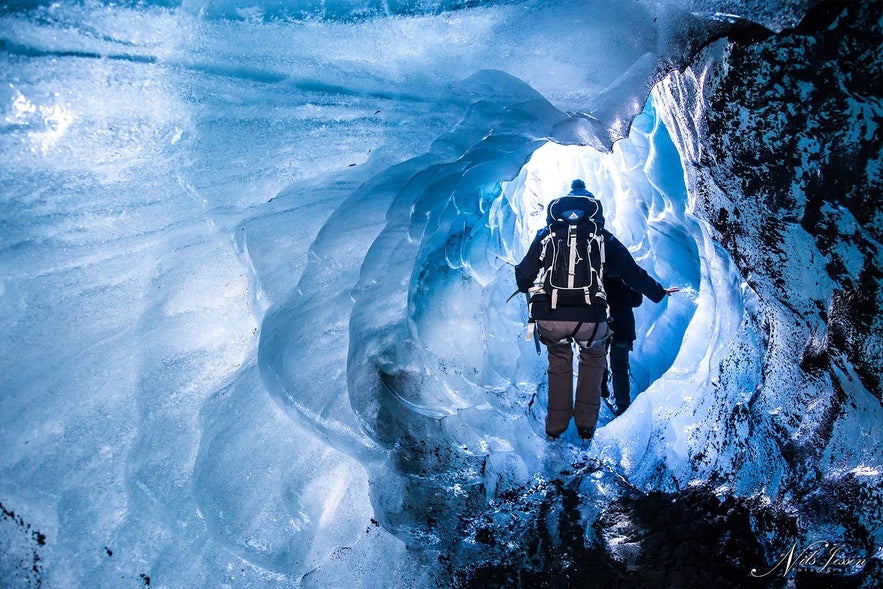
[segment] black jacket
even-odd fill
[[[606,260],[605,267],[613,270],[630,287],[646,296],[654,302],[659,303],[665,296],[665,288],[635,262],[627,248],[607,230],[603,230]],[[532,316],[536,319],[562,320],[596,322],[606,319],[607,309],[603,302],[594,306],[550,308],[549,302],[543,295],[535,295],[532,299]],[[528,293],[541,269],[540,255],[543,239],[549,230],[545,228],[538,232],[522,261],[515,268],[516,283],[519,291]]]
[[[626,284],[612,268],[608,267],[604,269],[603,279],[603,283],[608,302],[611,307],[625,307],[632,308],[640,306],[642,302],[642,294]]]
[[[631,288],[611,269],[606,268],[603,275],[603,282],[609,308],[610,322],[610,327],[612,331],[612,340],[631,344],[636,338],[634,308],[640,306],[642,299],[642,294]]]

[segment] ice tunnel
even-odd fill
[[[640,556],[651,577],[667,567],[644,532],[670,531],[669,521],[628,521],[650,501],[676,505],[691,530],[709,509],[750,510],[752,552],[738,555],[735,575],[775,559],[781,544],[842,531],[880,546],[881,403],[865,387],[879,349],[879,186],[879,4],[790,0],[382,1],[207,0],[123,2],[8,2],[0,11],[0,479],[0,585],[16,587],[470,587],[456,576],[486,563],[541,577],[564,559],[528,563],[521,557],[538,544],[578,565],[605,559],[615,582],[633,578],[618,568]],[[511,265],[522,256],[546,201],[564,192],[577,176],[604,202],[610,228],[654,277],[682,292],[638,309],[638,340],[631,358],[633,406],[615,420],[602,408],[601,427],[590,447],[569,432],[555,445],[544,440],[545,360],[525,338],[525,303],[516,297]],[[847,291],[862,284],[864,315],[849,314]],[[732,562],[718,541],[704,561]]]
[[[289,414],[340,450],[365,464],[371,481],[372,501],[379,522],[412,545],[442,547],[456,538],[457,515],[474,514],[499,494],[524,488],[535,475],[559,468],[561,462],[549,461],[542,422],[546,404],[545,361],[524,338],[526,307],[521,298],[505,303],[514,286],[512,270],[543,221],[546,202],[566,192],[572,178],[582,178],[604,204],[609,227],[631,251],[635,260],[661,282],[682,289],[657,305],[647,302],[637,309],[638,336],[631,365],[634,405],[625,416],[598,432],[599,443],[587,452],[637,483],[651,479],[663,464],[673,474],[688,458],[671,450],[685,446],[689,429],[675,429],[678,414],[693,420],[698,391],[712,385],[718,360],[743,320],[745,289],[726,252],[711,239],[705,225],[691,214],[681,160],[651,97],[626,138],[614,144],[609,154],[588,146],[564,145],[500,130],[481,139],[459,160],[421,166],[391,198],[384,228],[367,247],[355,289],[333,295],[351,297],[354,307],[349,321],[328,332],[329,351],[343,339],[349,341],[345,395],[295,368],[295,347],[311,328],[305,320],[329,306],[325,295],[311,296],[306,289],[325,280],[329,259],[307,270],[291,302],[270,313],[262,330],[260,362],[267,387]],[[316,242],[326,251],[338,243],[352,219],[331,217]],[[581,452],[575,432],[565,433],[572,454]],[[604,409],[601,425],[613,417]],[[377,186],[388,190],[382,174]]]

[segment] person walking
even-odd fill
[[[539,338],[548,350],[548,402],[545,431],[550,439],[558,438],[569,426],[571,420],[575,421],[580,439],[590,440],[594,435],[600,408],[601,385],[606,369],[606,341],[608,337],[608,305],[601,280],[605,268],[612,269],[627,285],[658,303],[677,288],[666,289],[637,265],[626,247],[605,229],[601,203],[587,190],[583,180],[575,179],[571,185],[571,193],[550,202],[547,208],[547,227],[538,232],[521,262],[514,268],[518,291],[531,294],[529,301],[530,320],[535,321]],[[573,385],[573,344],[580,350],[575,399]],[[542,269],[539,286],[533,284]]]
[[[608,345],[609,361],[609,368],[602,381],[602,397],[606,399],[610,398],[608,380],[612,383],[614,405],[607,404],[616,417],[620,415],[630,406],[629,355],[636,337],[634,309],[640,306],[643,300],[642,294],[629,286],[609,267],[603,274],[603,281],[609,308],[609,324],[611,335]]]

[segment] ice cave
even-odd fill
[[[365,2],[337,0],[19,1],[0,7],[0,321],[0,587],[464,588],[507,587],[878,587],[883,577],[883,199],[883,21],[880,0],[505,0]],[[630,364],[631,406],[620,417],[602,407],[596,437],[587,443],[571,428],[555,441],[543,435],[547,398],[545,350],[526,338],[527,304],[516,296],[513,268],[544,221],[547,202],[563,194],[580,177],[603,204],[608,226],[650,276],[681,291],[636,309],[637,336]]]

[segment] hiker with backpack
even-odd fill
[[[608,336],[608,305],[602,276],[607,269],[614,271],[629,286],[657,303],[678,288],[665,289],[636,264],[627,248],[605,229],[601,203],[589,192],[581,179],[574,179],[569,194],[549,202],[547,209],[547,226],[538,232],[522,261],[514,269],[519,292],[529,293],[529,321],[534,322],[540,340],[548,349],[548,403],[545,430],[550,440],[559,437],[574,418],[580,438],[590,440],[594,434],[600,408],[601,385],[606,369],[606,343]],[[580,348],[575,404],[573,396],[573,342]],[[533,283],[542,269],[537,286]]]

